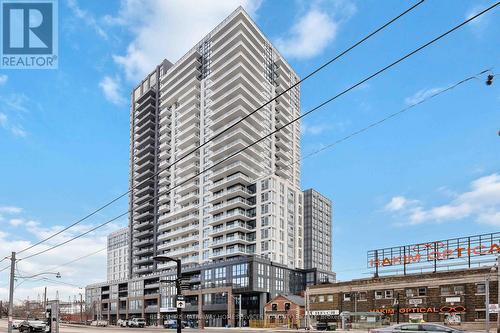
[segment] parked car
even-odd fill
[[[164,320],[164,328],[171,329],[176,329],[177,327],[177,320],[171,319],[168,319]],[[183,320],[181,328],[185,328],[186,326],[186,322],[184,321]]]
[[[19,332],[45,332],[46,326],[46,322],[41,320],[36,319],[34,320],[25,320],[20,323],[19,322],[18,328]]]
[[[121,319],[118,320],[116,325],[122,327],[127,327],[128,325],[128,324],[127,320]]]
[[[92,326],[101,327],[106,327],[108,324],[108,322],[104,320],[95,320],[93,321],[92,321],[90,325]]]
[[[128,321],[128,325],[129,327],[133,327],[144,328],[146,325],[146,323],[145,319],[141,318],[133,318]]]
[[[18,329],[20,324],[24,321],[22,320],[13,320],[12,324],[12,328],[14,329]]]
[[[369,330],[369,333],[422,333],[426,332],[433,333],[461,333],[466,332],[455,328],[442,325],[429,323],[418,324],[416,323],[405,323],[382,328],[372,329]],[[467,332],[472,332],[471,330]]]

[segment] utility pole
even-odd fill
[[[44,311],[46,310],[47,302],[47,288],[45,285],[44,290],[44,296],[43,303]]]
[[[12,252],[11,257],[11,264],[10,279],[9,300],[8,321],[8,333],[12,333],[13,315],[14,290],[14,276],[15,270],[16,256],[16,252]]]
[[[80,294],[80,322],[83,323],[83,297],[81,293]]]
[[[489,289],[490,275],[488,274],[485,281],[485,327],[485,331],[488,333],[490,329],[489,302],[490,295],[489,294]]]
[[[399,292],[397,292],[396,295],[396,316],[397,324],[399,324],[400,320],[400,309],[399,296]]]

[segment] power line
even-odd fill
[[[43,239],[32,245],[18,252],[20,254],[33,248],[51,239],[96,214],[130,193],[136,188],[142,184],[154,178],[164,171],[175,165],[220,136],[225,132],[230,130],[245,120],[289,91],[310,78],[367,40],[379,32],[383,30],[402,17],[423,3],[426,0],[420,0],[419,2],[404,11],[364,37],[351,46],[317,68],[298,81],[245,116],[227,128],[211,137],[206,141],[194,148],[186,154],[152,175],[131,188],[127,191],[73,223],[48,237]]]
[[[350,139],[355,136],[360,134],[372,128],[380,125],[385,122],[402,114],[427,101],[452,90],[460,85],[470,81],[471,80],[478,79],[478,76],[482,75],[490,71],[490,69],[486,69],[474,75],[457,82],[456,83],[426,97],[396,112],[392,113],[385,117],[378,120],[335,141],[321,148],[311,152],[307,154],[301,158],[294,161],[285,167],[279,167],[282,169],[286,169],[295,164],[313,156],[323,151],[330,149],[339,144]]]
[[[158,196],[169,193],[176,188],[195,178],[219,164],[233,157],[237,154],[245,150],[290,125],[307,116],[361,85],[372,79],[424,49],[462,27],[471,21],[491,10],[500,4],[500,2],[498,2],[493,5],[476,14],[424,44],[389,64],[381,69],[359,81],[355,84],[321,103],[298,117],[293,119],[287,123],[264,136],[236,152],[208,168],[204,169],[197,174],[169,189],[164,193],[158,194]],[[23,260],[34,257],[58,247],[93,231],[129,213],[130,209],[120,215],[82,234],[64,242],[18,260]]]
[[[84,236],[108,224],[128,214],[129,210],[115,217],[114,218],[94,227],[87,231],[69,239],[63,242],[50,247],[46,249],[33,254],[27,256],[18,260],[19,261],[31,258],[39,255],[59,247],[68,243]]]

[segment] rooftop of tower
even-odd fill
[[[271,46],[280,59],[281,58],[291,72],[298,76],[291,65],[287,62],[285,57],[283,57],[273,44],[270,41],[250,16],[240,4],[230,15],[229,15],[206,35],[181,57],[168,69],[167,73],[175,69],[175,67],[181,63],[194,52],[197,52],[199,46],[204,42],[210,39],[211,37],[224,28],[235,18],[239,15],[243,15],[261,36],[264,40],[268,41]],[[168,62],[171,63],[168,59],[164,59]]]

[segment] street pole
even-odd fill
[[[396,309],[397,313],[396,314],[397,324],[399,324],[400,320],[400,308],[399,297],[399,293],[400,292],[396,293],[396,305],[397,305]]]
[[[486,278],[485,283],[485,314],[486,312],[485,319],[485,331],[488,332],[489,332],[490,326],[489,328],[490,325],[489,320],[490,322],[489,309],[489,286],[490,276],[489,274]]]
[[[43,303],[44,311],[46,310],[47,302],[47,288],[45,285],[44,290],[44,296]]]
[[[13,315],[14,290],[14,278],[15,268],[16,256],[16,252],[12,252],[11,257],[11,265],[9,295],[9,300],[8,321],[8,333],[12,333]]]
[[[242,325],[242,296],[240,293],[239,298],[239,326],[241,329]]]
[[[181,262],[180,260],[176,260],[177,268],[177,276],[176,283],[177,295],[181,295],[182,294],[181,285]],[[182,319],[181,321],[182,313],[182,309],[179,307],[177,307],[177,333],[181,333],[182,331]]]
[[[80,295],[80,322],[83,323],[83,298],[81,292]]]

